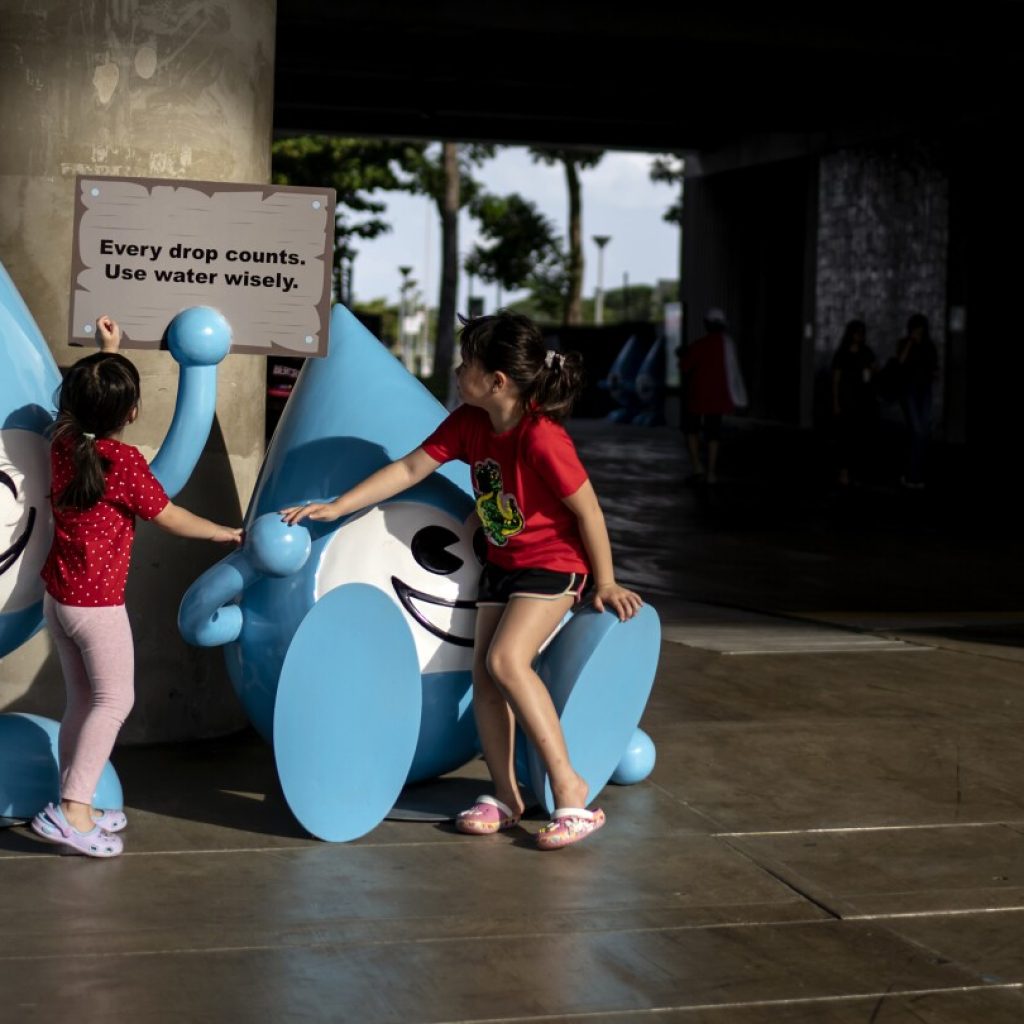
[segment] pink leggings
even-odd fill
[[[117,735],[134,703],[134,653],[132,633],[125,606],[79,607],[62,605],[46,593],[44,600],[44,615],[60,660],[66,685],[67,701],[59,735],[61,798],[90,805],[103,768],[111,754]]]

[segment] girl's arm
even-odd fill
[[[594,601],[595,609],[602,613],[607,605],[623,622],[635,615],[643,603],[638,594],[621,586],[615,581],[610,542],[604,516],[589,478],[574,494],[564,499],[564,503],[577,517],[583,542],[592,567],[596,589]]]
[[[198,516],[184,508],[168,502],[164,509],[150,521],[167,532],[177,536],[192,539],[201,539],[224,543],[240,543],[242,539],[242,529],[223,526]]]
[[[420,448],[380,469],[346,492],[329,502],[315,502],[300,506],[291,506],[281,510],[284,522],[292,526],[305,518],[322,522],[330,522],[366,507],[378,504],[415,485],[431,474],[441,464]]]

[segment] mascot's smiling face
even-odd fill
[[[49,444],[39,433],[18,429],[0,429],[0,612],[17,612],[43,599],[43,586],[39,574],[49,549],[52,527],[48,494],[50,482]]]
[[[387,594],[402,611],[415,642],[422,673],[471,670],[475,615],[475,598],[481,563],[482,535],[475,514],[464,523],[432,505],[402,500],[369,509],[339,527],[326,546],[316,573],[315,598],[341,585],[354,582],[370,584]]]

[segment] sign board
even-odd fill
[[[80,175],[76,181],[69,334],[72,344],[93,339],[97,317],[110,314],[122,327],[124,348],[158,348],[174,315],[191,306],[210,306],[220,311],[232,326],[234,352],[320,356],[327,353],[334,226],[335,194],[333,189]]]

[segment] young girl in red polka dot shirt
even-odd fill
[[[62,385],[51,451],[54,539],[41,574],[45,582],[44,615],[61,662],[68,698],[59,736],[61,799],[38,813],[31,826],[41,836],[86,856],[111,857],[123,852],[119,832],[127,823],[123,813],[93,809],[91,799],[120,729],[134,702],[134,649],[124,597],[137,516],[177,536],[229,543],[240,542],[241,529],[218,525],[171,503],[139,450],[118,440],[122,430],[139,416],[140,378],[134,364],[118,353],[121,328],[106,315],[96,320],[101,352],[79,360],[69,370]]]

